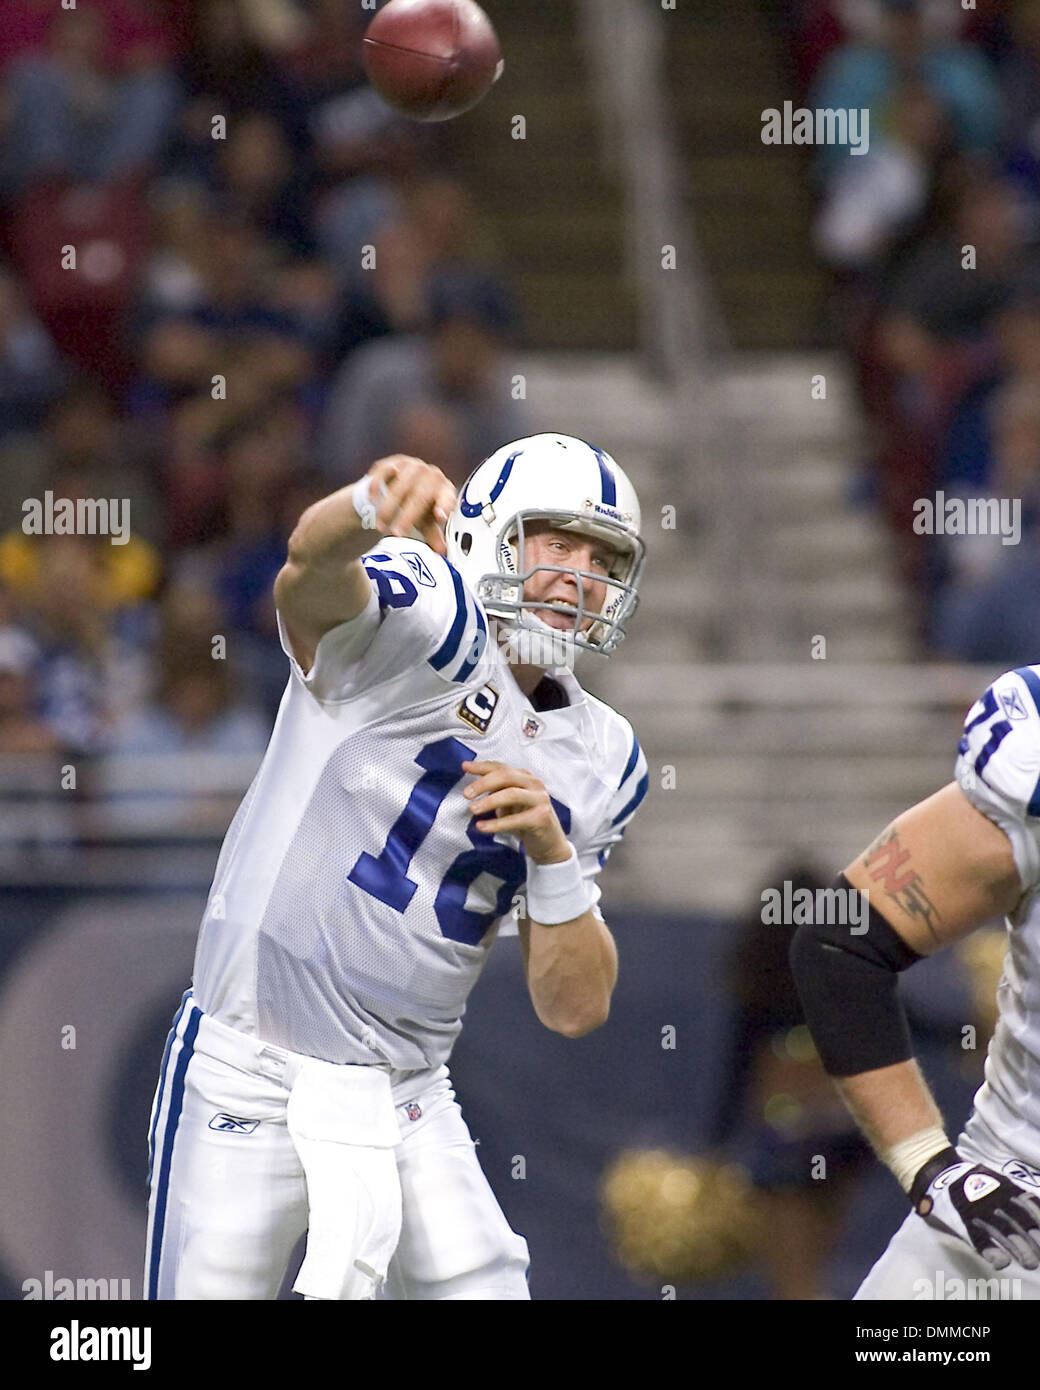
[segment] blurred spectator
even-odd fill
[[[996,392],[992,404],[995,462],[986,493],[1021,507],[1021,538],[1017,544],[1004,545],[1000,536],[949,536],[945,542],[946,575],[936,603],[933,643],[938,651],[956,659],[1016,666],[1028,661],[1040,648],[1040,499],[1040,373],[1031,377],[1023,375]]]
[[[24,279],[30,299],[61,352],[85,372],[101,380],[115,398],[123,391],[130,369],[124,324],[140,265],[147,251],[148,226],[139,182],[127,181],[100,186],[43,183],[18,200],[7,225],[12,261]]]
[[[89,6],[52,9],[44,49],[29,48],[9,65],[5,75],[8,121],[0,165],[0,188],[9,195],[43,179],[105,181],[134,175],[155,160],[177,108],[178,87],[169,65],[173,50],[172,40],[152,6],[131,0],[103,0]]]
[[[43,492],[50,491],[54,498],[76,502],[103,498],[117,502],[122,518],[129,512],[129,534],[114,545],[110,534],[72,536],[27,534],[21,523],[0,537],[0,580],[16,601],[35,602],[41,589],[48,585],[48,570],[65,539],[69,541],[68,564],[79,563],[89,572],[88,588],[101,613],[121,623],[126,614],[153,596],[161,575],[161,560],[155,548],[133,530],[133,510],[123,505],[129,500],[107,487],[103,467],[94,473],[85,460],[79,467],[70,460],[61,463],[42,479]]]
[[[306,168],[295,161],[293,151],[279,122],[272,116],[262,112],[250,112],[232,122],[225,141],[215,143],[218,150],[215,184],[224,204],[262,233],[266,239],[295,254],[309,254],[314,246],[309,227]]]
[[[351,355],[334,385],[319,445],[319,458],[331,482],[339,486],[363,474],[376,459],[399,449],[396,427],[405,419],[403,412],[414,405],[435,405],[452,411],[461,428],[465,468],[452,479],[460,485],[470,468],[507,440],[524,434],[524,412],[512,395],[510,375],[504,352],[514,324],[512,309],[498,283],[485,275],[446,272],[436,279],[431,291],[431,331],[427,337],[393,338],[364,346]]]
[[[402,217],[385,220],[373,234],[374,264],[369,272],[359,275],[347,292],[337,327],[337,354],[342,359],[364,343],[390,335],[421,332],[429,327],[429,303],[427,283],[431,262],[430,249],[419,225],[412,219]]]
[[[36,713],[36,690],[35,671],[38,655],[35,645],[24,631],[10,626],[0,628],[0,754],[19,754],[52,752],[58,749],[58,740],[55,734]]]
[[[249,0],[189,0],[185,7],[189,40],[181,75],[188,99],[179,124],[179,138],[184,143],[173,152],[173,165],[193,169],[212,152],[212,119],[219,114],[231,125],[244,112],[264,111],[280,121],[294,147],[302,144],[305,138],[306,100],[291,70],[291,50],[299,35],[290,15],[288,26],[265,22],[275,9],[287,9],[275,3],[256,4]]]
[[[315,162],[325,190],[318,195],[315,207],[315,233],[323,255],[336,267],[347,289],[357,286],[364,277],[363,251],[374,242],[378,229],[389,220],[400,219],[404,211],[402,184],[415,173],[422,144],[430,139],[415,123],[406,123],[391,110],[371,88],[364,87],[333,102],[315,118]]]
[[[1009,156],[1009,168],[1016,176],[1021,187],[1036,202],[1040,202],[1040,0],[1018,0],[1011,10],[1010,25],[1013,42],[1000,65],[999,74],[1006,112],[1005,138]]]
[[[992,377],[999,361],[999,345],[994,329],[997,313],[1010,301],[1016,282],[1028,268],[1026,224],[1019,198],[1006,181],[985,170],[969,172],[958,189],[950,225],[941,227],[893,270],[876,330],[877,374],[873,389],[880,444],[878,460],[883,503],[899,544],[905,576],[917,586],[927,584],[929,555],[910,530],[915,499],[930,494],[942,479],[944,446],[963,403]],[[965,247],[973,248],[975,266],[964,265]]]
[[[108,827],[132,832],[135,837],[172,831],[184,835],[222,833],[239,800],[243,774],[240,767],[227,767],[222,760],[239,759],[253,766],[262,758],[270,733],[270,723],[251,703],[237,695],[226,660],[215,659],[210,639],[200,635],[191,643],[181,633],[173,646],[168,632],[162,645],[159,682],[154,698],[118,721],[107,742],[107,756],[100,770],[99,789],[108,796],[103,814]]]
[[[195,401],[200,418],[210,416],[213,431],[229,428],[263,403],[283,393],[307,392],[317,371],[319,343],[312,342],[311,328],[276,267],[274,250],[248,222],[238,217],[211,212],[206,215],[205,261],[196,265],[185,252],[175,253],[173,291],[153,274],[148,286],[152,296],[141,308],[139,372],[129,397],[135,414],[161,422],[183,402]]]
[[[113,731],[107,742],[107,752],[116,755],[179,755],[197,752],[262,757],[270,734],[270,725],[255,706],[237,699],[227,662],[213,659],[211,643],[207,641],[194,648],[181,646],[174,650],[165,650],[156,698],[128,715]]]
[[[997,149],[1002,120],[1000,93],[988,61],[970,45],[929,33],[918,0],[883,0],[881,30],[877,40],[851,40],[834,49],[818,73],[808,103],[812,108],[869,109],[873,136],[905,77],[915,75],[950,114],[954,147],[969,153],[991,153]],[[819,168],[827,178],[852,158],[847,147],[825,144],[816,151]]]
[[[66,751],[88,755],[100,748],[115,710],[120,706],[130,706],[140,695],[140,681],[125,648],[113,631],[109,605],[104,601],[107,585],[98,547],[83,537],[49,536],[41,540],[30,582],[23,587],[11,585],[19,610],[41,650],[36,670],[40,717]],[[2,569],[6,583],[9,538],[5,536]]]
[[[0,268],[0,439],[11,433],[26,431],[39,423],[47,406],[55,397],[65,381],[65,370],[52,340],[44,327],[29,309],[19,283],[9,271]]]
[[[193,180],[169,178],[153,187],[150,202],[153,220],[150,252],[143,266],[138,292],[140,311],[144,314],[172,314],[189,311],[202,299],[204,293],[210,210],[210,194],[202,183]]]
[[[1004,179],[983,168],[966,173],[954,207],[952,225],[927,241],[896,273],[889,293],[890,315],[888,329],[891,359],[898,369],[913,375],[928,371],[944,344],[973,339],[985,333],[994,313],[1008,302],[1013,284],[1025,265],[1028,226],[1021,203],[1013,187]],[[964,264],[964,247],[974,250],[974,265]]]
[[[863,156],[846,161],[834,175],[825,189],[816,229],[816,243],[822,257],[837,269],[864,271],[877,270],[892,247],[922,218],[931,195],[935,173],[949,141],[949,123],[942,105],[922,83],[908,80],[895,91],[883,128],[872,130],[869,150]]]

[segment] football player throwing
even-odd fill
[[[316,503],[301,516],[275,587],[280,636],[292,670],[267,753],[224,841],[198,940],[193,979],[168,1040],[151,1119],[151,1185],[145,1292],[152,1299],[258,1299],[275,1298],[296,1240],[307,1230],[306,1254],[294,1288],[308,1298],[528,1299],[526,1242],[511,1230],[484,1176],[452,1090],[447,1064],[469,994],[500,928],[519,931],[533,1009],[547,1028],[579,1038],[606,1021],[618,966],[613,938],[599,911],[597,876],[647,791],[647,763],[628,721],[582,690],[571,669],[580,652],[613,653],[636,606],[644,555],[637,494],[612,457],[573,437],[543,435],[513,442],[480,464],[458,496],[439,469],[404,455],[380,460],[361,481]]]

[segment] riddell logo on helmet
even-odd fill
[[[631,522],[633,518],[631,513],[627,513],[603,504],[596,502],[591,499],[585,499],[584,504],[585,508],[626,524]]]

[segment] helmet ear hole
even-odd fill
[[[467,532],[462,534],[460,541],[457,532],[456,537],[463,555],[468,556],[472,548],[473,541],[471,533]]]

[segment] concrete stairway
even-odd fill
[[[538,356],[523,362],[536,429],[557,429],[596,441],[616,455],[640,489],[649,558],[641,608],[624,647],[608,662],[586,656],[577,672],[587,687],[630,717],[651,764],[651,791],[630,837],[611,859],[609,893],[620,900],[672,909],[739,911],[768,874],[791,852],[813,853],[828,873],[842,867],[899,811],[949,781],[963,713],[995,672],[902,665],[912,657],[882,527],[872,514],[849,505],[858,440],[857,413],[839,358],[817,354],[739,355],[714,386],[730,458],[738,448],[748,468],[738,493],[748,555],[737,612],[753,625],[753,641],[736,664],[716,648],[720,587],[702,567],[712,539],[696,504],[697,480],[675,475],[669,399],[626,358]],[[676,530],[661,529],[661,508],[671,502],[678,510]],[[827,399],[811,400],[810,377],[826,376]],[[812,637],[826,636],[826,660],[812,659]]]
[[[488,0],[487,9],[499,34],[506,60],[503,76],[482,103],[462,119],[447,124],[440,133],[449,167],[475,192],[485,224],[516,289],[523,316],[526,343],[544,349],[625,350],[635,346],[636,323],[634,295],[625,275],[622,192],[614,179],[604,172],[600,157],[602,134],[589,86],[589,75],[576,30],[574,5],[567,0],[521,5]],[[514,117],[525,118],[525,139],[513,138]]]
[[[803,148],[761,143],[762,111],[797,97],[797,85],[782,42],[768,23],[758,0],[732,0],[725,4],[680,4],[663,12],[660,21],[666,32],[666,81],[676,140],[697,239],[710,276],[714,294],[734,346],[740,349],[797,348],[830,341],[825,277],[813,260],[810,241],[809,158]]]

